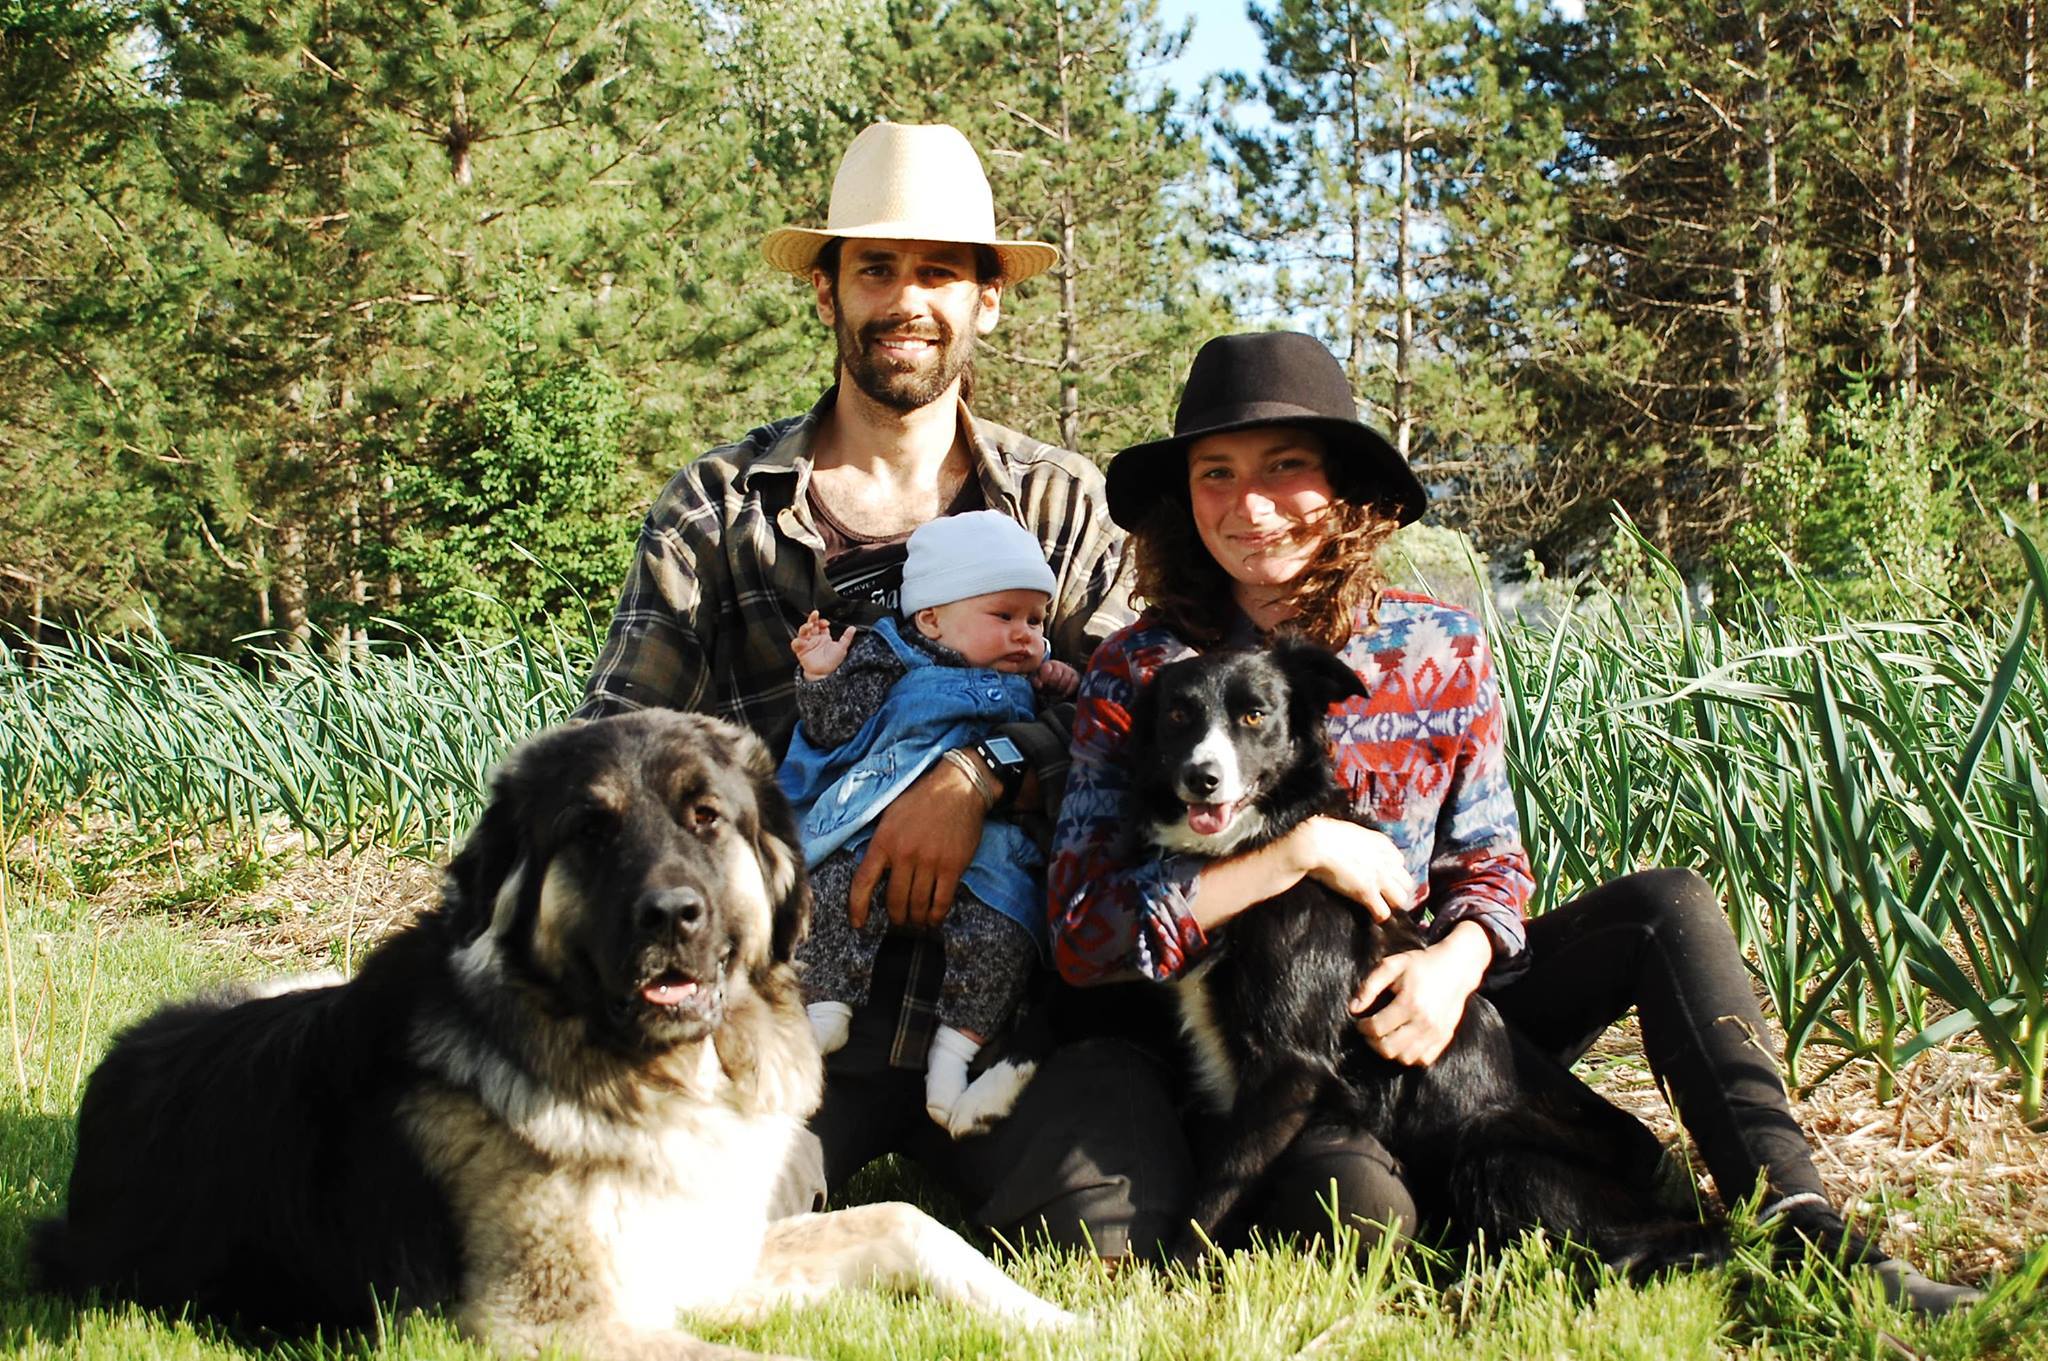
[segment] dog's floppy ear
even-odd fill
[[[777,780],[773,758],[768,748],[750,733],[734,729],[741,746],[740,759],[756,793],[757,829],[754,848],[772,907],[771,956],[776,963],[788,963],[809,929],[812,905],[809,883],[793,812]]]
[[[1125,744],[1127,750],[1148,748],[1152,743],[1157,722],[1159,675],[1166,667],[1156,668],[1131,699],[1128,711],[1128,727]]]
[[[1288,637],[1277,643],[1272,650],[1273,658],[1288,678],[1290,694],[1300,718],[1320,723],[1330,705],[1348,698],[1366,696],[1370,693],[1352,668],[1333,652],[1315,642]]]
[[[501,886],[520,858],[521,837],[512,797],[502,776],[492,780],[492,797],[476,827],[447,868],[443,888],[443,911],[463,943],[475,940],[489,928]]]
[[[809,929],[812,905],[808,878],[789,804],[772,777],[759,785],[760,824],[758,852],[773,909],[772,956],[777,963],[788,963]]]

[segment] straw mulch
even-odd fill
[[[2019,1116],[2019,1093],[1987,1052],[1966,1040],[1954,1047],[1923,1055],[1904,1067],[1893,1100],[1880,1104],[1871,1066],[1854,1063],[1794,1098],[1794,1111],[1814,1148],[1816,1162],[1831,1197],[1877,1231],[1886,1250],[1924,1264],[1938,1257],[1946,1276],[1972,1282],[2013,1268],[2027,1251],[2048,1243],[2048,1135],[2028,1129]],[[1581,1070],[1610,1099],[1630,1110],[1670,1143],[1683,1135],[1642,1059],[1633,1020],[1611,1030]],[[1831,1054],[1824,1052],[1803,1062],[1805,1079],[1816,1077]],[[1782,1036],[1773,1029],[1771,1044],[1782,1054]]]

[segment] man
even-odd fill
[[[767,261],[812,282],[818,315],[837,340],[837,381],[807,413],[777,421],[702,456],[675,476],[651,509],[610,630],[577,715],[590,718],[652,705],[702,710],[748,725],[782,751],[795,721],[793,636],[814,608],[837,626],[869,624],[893,611],[909,532],[936,516],[989,508],[1014,517],[1037,537],[1057,580],[1047,630],[1055,656],[1080,670],[1097,642],[1129,619],[1117,582],[1120,546],[1093,463],[971,416],[964,402],[976,340],[998,325],[1005,290],[1058,261],[1051,245],[996,239],[993,200],[977,154],[955,128],[881,123],[860,133],[841,160],[825,229],[782,227],[762,241]],[[936,946],[916,936],[893,939],[877,961],[869,1002],[856,1014],[849,1042],[828,1060],[826,1101],[814,1121],[834,1189],[874,1157],[891,1150],[917,1159],[956,1192],[984,1225],[1010,1234],[1042,1230],[1055,1241],[1118,1257],[1165,1234],[1185,1186],[1185,1168],[1162,1168],[1156,1188],[1096,1173],[1090,1149],[1127,1148],[1169,1113],[1128,1110],[1128,1064],[1147,1061],[1129,1047],[1095,1043],[1057,1052],[1043,1066],[1014,1114],[989,1135],[952,1142],[924,1113],[923,1067],[934,1022],[940,960]],[[935,766],[885,810],[851,887],[852,911],[863,918],[877,891],[893,925],[924,932],[942,919],[988,815],[1050,816],[1065,773],[1069,708],[1004,730],[1016,746],[983,743]]]

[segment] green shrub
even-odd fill
[[[1934,397],[1882,396],[1860,379],[1808,429],[1803,420],[1779,440],[1747,455],[1744,472],[1749,518],[1736,526],[1727,552],[1727,567],[1737,592],[1778,608],[1805,609],[1818,598],[1851,615],[1881,611],[1922,613],[1950,602],[1955,590],[1955,539],[1959,518],[1950,449],[1934,441],[1931,431],[1937,407]],[[1804,577],[1795,585],[1783,568],[1788,558]]]
[[[433,423],[421,457],[391,467],[395,499],[408,516],[377,565],[404,583],[403,595],[386,614],[406,629],[426,637],[496,639],[554,628],[590,633],[592,603],[608,606],[625,569],[637,509],[619,495],[619,439],[628,407],[623,386],[595,361],[575,361],[533,375],[516,372],[493,374],[471,399],[442,411]]]

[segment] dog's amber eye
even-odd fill
[[[1267,715],[1262,711],[1254,709],[1246,711],[1240,718],[1240,722],[1247,727],[1257,727],[1261,725]]]
[[[716,805],[708,803],[699,803],[691,806],[685,816],[685,821],[690,830],[700,833],[705,833],[717,827],[722,820],[722,813]]]
[[[1189,713],[1184,705],[1175,705],[1168,708],[1166,718],[1169,723],[1178,726],[1185,725],[1189,720]]]

